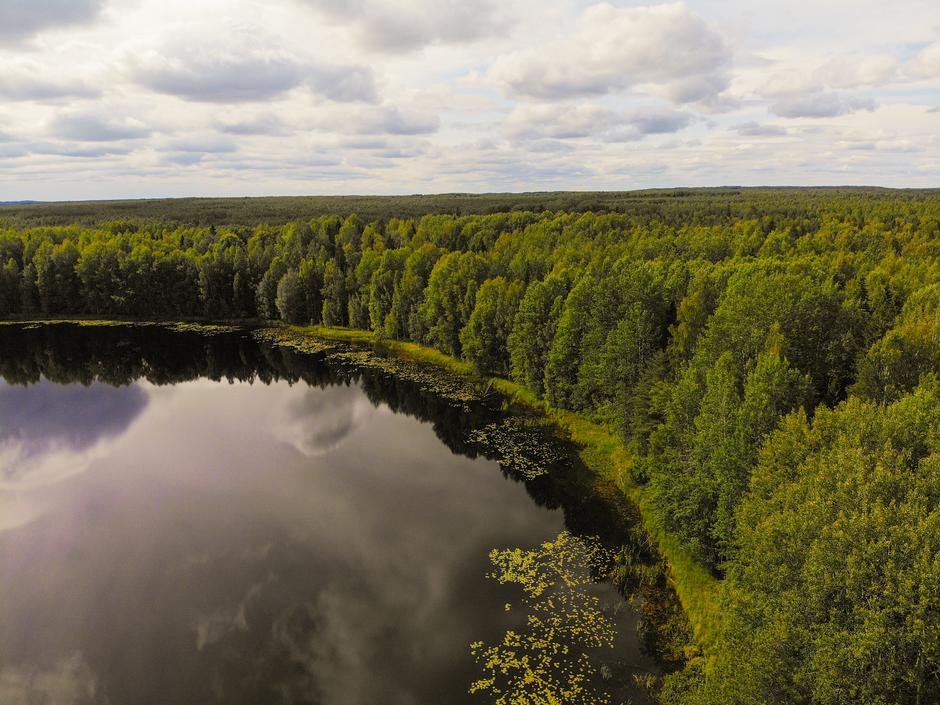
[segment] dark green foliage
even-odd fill
[[[251,317],[372,329],[377,336],[422,342],[473,362],[480,371],[510,377],[558,407],[575,410],[618,431],[634,456],[630,473],[645,484],[662,523],[719,576],[726,619],[710,661],[692,660],[684,671],[669,677],[660,697],[667,703],[704,704],[843,703],[923,705],[940,701],[938,472],[940,396],[934,376],[940,369],[940,198],[937,193],[852,189],[728,190],[647,191],[633,194],[548,194],[329,199],[276,199],[49,205],[0,210],[0,318],[81,315],[176,319]]]
[[[851,703],[931,703],[940,701],[940,559],[940,446],[940,396],[934,379],[890,407],[880,407],[853,398],[833,410],[820,409],[811,425],[804,414],[792,415],[768,441],[754,475],[752,490],[741,509],[738,533],[741,552],[726,581],[724,600],[726,619],[713,677],[704,683],[695,702],[847,705]]]
[[[467,323],[459,335],[464,357],[471,362],[482,372],[495,375],[509,376],[510,364],[507,340],[510,334],[522,294],[522,282],[509,283],[502,276],[484,281],[477,292],[475,305]]]
[[[905,304],[895,323],[885,335],[873,345],[860,364],[856,389],[861,395],[880,401],[891,401],[914,388],[924,373],[940,371],[940,283],[915,292]]]
[[[419,313],[426,331],[424,338],[427,343],[449,354],[460,356],[462,348],[460,334],[474,309],[477,289],[487,275],[487,263],[484,257],[475,253],[461,253],[453,252],[445,255],[438,260],[431,272]]]
[[[300,278],[296,270],[289,270],[282,276],[277,288],[276,305],[281,318],[286,321],[293,324],[305,323],[309,321],[306,305],[306,299]]]
[[[562,312],[569,288],[567,282],[563,278],[553,276],[543,281],[537,280],[528,287],[520,303],[512,329],[507,340],[511,361],[512,379],[530,389],[540,396],[544,393],[545,368],[549,351],[556,334],[557,324]]]

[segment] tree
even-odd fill
[[[278,284],[276,299],[276,305],[281,318],[292,324],[297,324],[310,322],[306,309],[306,299],[301,280],[296,270],[291,269],[284,274]]]
[[[430,275],[420,313],[427,331],[424,341],[449,354],[460,356],[462,348],[460,338],[460,332],[466,324],[474,308],[477,289],[486,276],[487,264],[483,257],[475,253],[461,253],[453,252],[445,255],[437,261]]]
[[[860,363],[855,391],[871,399],[884,402],[892,401],[915,387],[923,374],[940,370],[940,283],[917,290],[905,304],[892,327],[881,339],[874,343]]]
[[[280,281],[288,269],[287,263],[280,256],[276,256],[271,262],[261,279],[258,286],[256,296],[258,313],[264,318],[269,319],[275,319],[279,314],[276,303],[277,291]]]
[[[21,275],[19,267],[15,259],[9,258],[0,271],[0,316],[5,317],[16,315],[21,310],[21,302],[20,287]]]
[[[410,251],[405,248],[391,250],[387,250],[383,252],[381,260],[371,279],[369,289],[369,320],[371,328],[382,336],[395,337],[399,336],[399,327],[396,319],[392,318],[392,313],[396,292],[403,274]]]
[[[551,403],[559,407],[572,408],[578,373],[581,363],[582,343],[587,332],[598,291],[597,282],[589,277],[584,277],[576,284],[567,297],[548,356],[544,372],[544,384],[546,396]]]
[[[724,585],[722,629],[711,678],[704,681],[696,702],[844,705],[851,703],[924,704],[940,700],[940,632],[935,627],[940,609],[940,461],[940,390],[934,378],[887,408],[853,398],[833,410],[819,408],[811,425],[803,413],[794,414],[769,438],[739,516],[740,551]]]
[[[323,302],[321,319],[324,325],[331,326],[346,326],[348,309],[344,275],[334,259],[329,259],[326,264],[323,275],[322,298]]]
[[[535,281],[527,289],[520,302],[507,343],[511,361],[512,379],[529,388],[539,396],[544,395],[544,376],[547,357],[552,344],[568,292],[568,286],[565,278],[551,277],[543,281]]]
[[[430,275],[442,252],[432,244],[423,244],[408,255],[403,273],[395,289],[390,312],[385,321],[386,334],[393,338],[419,341],[424,339],[426,331],[421,311],[425,291]]]
[[[460,333],[460,338],[463,356],[474,364],[480,372],[496,375],[508,376],[510,369],[509,353],[506,344],[522,295],[522,282],[510,283],[500,276],[483,282],[477,292],[475,305],[467,324]]]

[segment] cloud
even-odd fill
[[[772,102],[770,108],[771,112],[781,117],[792,118],[822,118],[835,117],[862,110],[873,111],[877,106],[874,100],[867,98],[847,98],[837,93],[822,91],[802,94],[781,95]]]
[[[691,117],[688,113],[666,108],[636,109],[618,112],[595,105],[576,105],[554,104],[524,105],[517,107],[506,120],[506,130],[510,137],[516,139],[537,139],[566,140],[593,137],[599,137],[609,141],[630,141],[640,139],[645,135],[676,132],[689,124]]]
[[[190,101],[213,103],[244,103],[265,101],[278,98],[299,87],[306,86],[315,93],[330,100],[341,102],[376,102],[378,98],[372,70],[365,66],[319,64],[298,60],[283,52],[270,50],[260,46],[208,47],[197,50],[178,42],[129,60],[129,69],[132,80],[150,90]]]
[[[822,84],[831,88],[843,89],[864,86],[873,86],[885,84],[897,76],[900,64],[894,57],[877,55],[879,56],[832,59],[821,66],[815,73],[816,79]]]
[[[275,136],[289,135],[291,131],[277,115],[271,114],[261,114],[239,120],[222,122],[217,126],[220,131],[229,134],[244,136],[256,136],[260,135]]]
[[[173,152],[211,154],[233,153],[237,151],[237,145],[233,140],[209,134],[211,135],[191,136],[180,138],[172,139],[161,145],[162,149]]]
[[[95,701],[98,694],[98,679],[80,652],[76,652],[70,656],[59,661],[47,671],[36,665],[21,667],[4,665],[0,671],[0,701],[7,703],[53,703],[57,705],[81,705]]]
[[[18,44],[46,30],[87,22],[97,17],[103,6],[103,0],[1,0],[0,5],[0,44]]]
[[[927,79],[940,77],[940,41],[937,41],[923,49],[905,68],[908,75],[913,78],[918,79]]]
[[[109,156],[119,156],[128,154],[135,150],[128,147],[111,144],[103,144],[92,146],[77,146],[73,144],[58,144],[45,142],[29,146],[28,151],[32,154],[81,158],[99,158]]]
[[[103,142],[143,138],[151,135],[151,130],[140,122],[128,119],[108,118],[87,112],[67,112],[56,115],[51,124],[51,131],[57,136],[64,139],[87,142]]]
[[[304,76],[300,65],[287,57],[247,52],[231,54],[176,52],[153,52],[142,60],[132,61],[131,76],[139,85],[154,91],[192,101],[231,103],[261,101],[278,97],[302,84]]]
[[[750,121],[738,125],[733,128],[738,135],[752,137],[771,136],[783,136],[787,134],[787,129],[776,125],[760,124],[754,121]]]
[[[337,448],[372,415],[374,408],[358,389],[351,387],[336,386],[323,389],[311,389],[298,396],[292,397],[279,415],[279,422],[275,428],[275,435],[281,440],[290,444],[303,454],[310,457],[324,454]]]
[[[100,95],[101,91],[79,80],[69,80],[57,77],[51,78],[47,75],[51,72],[34,65],[8,64],[0,68],[0,98],[11,101],[41,101],[54,100],[69,97],[92,98]]]
[[[681,3],[645,7],[619,8],[603,3],[588,8],[579,18],[571,38],[500,57],[491,68],[489,75],[510,96],[552,100],[613,93],[644,84],[678,103],[713,100],[728,86],[731,52],[719,34]]]
[[[320,66],[311,68],[308,73],[307,84],[314,92],[327,98],[339,102],[354,102],[359,101],[373,103],[378,100],[373,73],[370,68],[361,66]]]
[[[437,115],[411,109],[402,109],[397,106],[389,105],[384,105],[371,109],[367,109],[354,116],[350,116],[349,129],[358,134],[367,134],[416,135],[432,133],[439,129],[440,121]]]
[[[0,485],[11,484],[22,487],[32,484],[45,484],[82,470],[79,457],[93,450],[104,441],[122,435],[144,409],[149,401],[146,393],[138,386],[116,388],[98,384],[87,387],[76,385],[57,385],[44,381],[30,387],[0,385],[0,461]]]
[[[691,120],[691,116],[687,113],[668,109],[642,111],[638,110],[626,113],[629,124],[638,130],[642,135],[669,133],[677,132],[687,126]]]
[[[492,0],[298,0],[304,4],[314,8],[334,21],[352,29],[362,44],[381,51],[402,52],[421,48],[433,44],[463,43],[494,36],[505,27],[506,21],[499,11],[500,4]]]

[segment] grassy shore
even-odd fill
[[[413,343],[386,339],[378,340],[369,331],[319,326],[290,326],[291,331],[316,338],[354,343],[372,344],[401,356],[439,366],[458,374],[475,377],[481,383],[499,391],[514,402],[526,405],[546,415],[580,448],[580,457],[593,472],[614,482],[639,509],[645,529],[668,565],[675,590],[693,628],[697,642],[707,656],[717,634],[720,617],[717,597],[720,583],[665,527],[663,518],[656,508],[648,489],[633,482],[629,472],[632,459],[615,433],[579,414],[559,409],[536,397],[530,390],[505,379],[479,376],[472,365],[434,349]]]
[[[288,330],[305,338],[371,345],[405,358],[433,365],[472,379],[482,385],[498,391],[514,402],[527,406],[543,414],[551,420],[579,447],[581,460],[596,474],[613,482],[639,508],[644,528],[668,565],[674,588],[693,628],[697,643],[707,657],[716,636],[720,618],[717,599],[719,583],[665,527],[663,519],[652,500],[648,489],[633,482],[629,472],[632,459],[615,433],[577,413],[555,408],[525,388],[506,379],[485,377],[478,374],[472,365],[434,349],[410,342],[376,338],[371,332],[354,329],[319,326],[289,326],[277,324],[279,331]],[[175,330],[189,330],[207,333],[231,330],[241,324],[266,325],[260,322],[237,321],[216,323],[103,320],[88,318],[59,318],[31,321],[5,321],[0,324],[30,325],[68,323],[86,326],[117,326],[121,325],[160,326]]]

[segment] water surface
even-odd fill
[[[504,606],[519,600],[519,589],[487,578],[492,548],[532,548],[565,532],[608,536],[621,530],[622,509],[593,495],[592,481],[568,461],[529,481],[483,457],[468,434],[502,417],[492,402],[451,403],[400,379],[266,346],[244,331],[208,336],[129,327],[94,329],[62,325],[0,330],[0,518],[0,703],[204,705],[211,703],[321,703],[330,705],[492,703],[491,694],[468,694],[469,685],[483,674],[467,648],[472,641],[497,642],[520,618]],[[618,631],[615,647],[595,656],[609,678],[598,685],[641,703],[632,676],[656,669],[636,637],[634,613],[610,585],[592,588]]]

